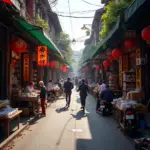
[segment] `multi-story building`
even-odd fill
[[[57,48],[52,40],[56,41],[55,40],[59,35],[62,29],[61,28],[57,14],[52,11],[50,6],[48,0],[22,0],[6,1],[0,0],[0,15],[1,13],[0,22],[0,35],[1,33],[0,43],[4,43],[0,45],[0,54],[1,59],[0,68],[3,72],[0,76],[2,80],[0,83],[0,99],[10,98],[12,89],[17,86],[18,88],[23,87],[31,81],[36,78],[36,84],[40,80],[47,82],[48,78],[47,78],[50,74],[52,79],[55,75],[55,69],[49,69],[49,67],[44,67],[38,66],[37,53],[37,47],[40,45],[47,46],[48,50],[48,58],[47,63],[50,59],[51,54],[55,56],[52,60],[56,60],[56,55],[53,54],[60,54]],[[26,45],[26,49],[23,51],[15,54],[11,46],[13,42],[20,41],[20,40]],[[28,56],[28,63],[24,63],[24,56]],[[19,66],[16,68],[15,64]]]
[[[90,38],[85,41],[85,45],[90,44],[97,45],[97,41],[98,42],[100,37],[99,36],[99,32],[101,31],[102,25],[102,21],[101,16],[104,12],[104,9],[102,8],[100,9],[98,9],[95,13],[94,18],[92,24],[91,34]]]

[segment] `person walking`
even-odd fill
[[[67,108],[70,107],[70,103],[71,99],[72,90],[74,87],[73,83],[72,83],[70,78],[67,78],[67,80],[64,84],[64,93],[66,93],[66,106]]]
[[[81,104],[82,105],[81,108],[82,110],[83,108],[83,112],[85,110],[85,106],[86,98],[88,94],[88,88],[87,84],[86,84],[84,79],[82,79],[82,82],[80,86],[79,87],[78,91],[80,92],[80,96]]]
[[[106,86],[104,79],[103,81],[99,83],[98,94],[99,94],[96,107],[96,111],[97,113],[100,105],[100,100],[101,100],[100,96],[103,90],[105,90]]]
[[[46,107],[45,109],[46,105],[46,103],[45,105],[47,96],[47,91],[43,81],[40,81],[39,84],[41,88],[40,95],[41,103],[42,111],[42,115],[45,116],[46,116]]]

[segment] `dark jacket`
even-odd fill
[[[108,88],[107,88],[103,91],[102,91],[101,95],[101,99],[105,100],[109,102],[112,102],[113,100],[114,95],[113,94],[112,90]]]
[[[70,82],[66,81],[64,84],[64,92],[67,93],[71,93],[71,92],[74,87],[72,82]]]
[[[46,99],[47,97],[47,91],[45,86],[43,86],[42,88],[41,86],[40,98],[42,99]]]
[[[80,92],[80,96],[87,96],[88,92],[88,86],[84,83],[82,83],[79,87],[78,91]]]

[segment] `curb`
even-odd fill
[[[30,120],[28,121],[26,125],[22,126],[22,127],[12,134],[5,140],[1,143],[0,144],[0,150],[2,150],[12,141],[22,132],[31,125],[29,124],[32,123],[36,118],[36,116],[34,117]]]
[[[26,125],[23,126],[12,134],[6,139],[1,143],[0,144],[0,150],[2,150],[12,141],[22,132],[27,128],[29,127],[32,122],[35,122],[33,121],[37,119],[37,116],[35,116],[29,120]],[[52,103],[48,103],[47,107],[50,107]]]

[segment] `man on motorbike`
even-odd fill
[[[111,111],[112,110],[112,106],[111,103],[113,100],[114,95],[113,92],[109,87],[109,85],[106,85],[106,88],[102,91],[100,96],[102,100],[103,100],[109,104],[107,105],[109,110]]]

